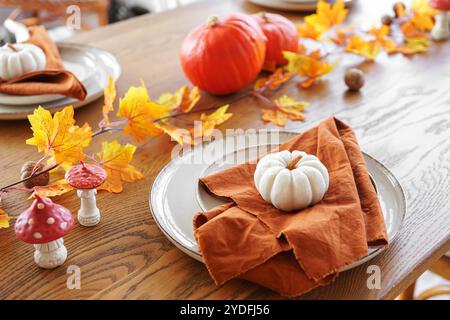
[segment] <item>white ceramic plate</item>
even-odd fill
[[[312,11],[316,10],[317,5],[317,1],[301,0],[247,0],[252,3],[266,8],[287,11]],[[344,0],[344,4],[348,5],[353,1],[351,0]]]
[[[103,50],[88,46],[78,44],[66,43],[58,43],[58,47],[66,67],[76,75],[83,83],[87,91],[87,98],[83,101],[58,95],[42,95],[24,96],[0,95],[0,120],[9,120],[26,119],[28,114],[31,114],[38,105],[42,106],[53,113],[63,108],[64,106],[71,105],[75,108],[83,106],[97,99],[103,95],[103,88],[107,85],[108,77],[111,75],[116,81],[122,72],[119,64],[113,55]],[[4,99],[12,99],[9,103]]]
[[[203,261],[193,234],[192,220],[196,213],[210,209],[224,202],[208,194],[199,184],[199,178],[221,170],[230,166],[264,155],[298,133],[274,130],[262,130],[251,134],[230,136],[207,143],[188,151],[172,160],[163,168],[154,181],[150,194],[150,208],[154,219],[163,233],[181,250],[198,261]],[[364,157],[370,174],[376,187],[380,203],[382,207],[390,243],[394,240],[400,228],[406,212],[406,204],[402,188],[396,178],[380,163],[368,155],[364,153]],[[377,247],[369,247],[369,255],[339,271],[344,271],[355,267],[373,258],[383,250]]]

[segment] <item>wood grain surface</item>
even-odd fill
[[[373,64],[349,55],[342,56],[339,66],[321,82],[307,90],[299,90],[294,79],[277,94],[287,93],[310,102],[306,123],[290,122],[286,128],[296,130],[333,114],[352,125],[356,132],[363,150],[381,161],[396,175],[403,187],[407,197],[407,216],[397,239],[387,250],[365,265],[344,273],[332,284],[315,290],[300,298],[307,299],[393,299],[450,247],[450,41],[433,44],[428,53],[411,57],[381,54]],[[146,175],[143,181],[126,184],[124,192],[116,195],[100,191],[97,202],[102,212],[102,222],[95,228],[86,228],[79,225],[64,239],[70,255],[64,266],[51,271],[39,269],[33,261],[33,248],[16,239],[13,228],[0,229],[0,299],[211,299],[280,298],[275,293],[244,281],[233,280],[220,287],[215,286],[204,266],[176,249],[154,224],[148,205],[148,195],[152,182],[159,171],[170,159],[170,152],[174,145],[167,137],[160,137],[140,146],[133,162]],[[211,14],[223,15],[234,12],[256,12],[262,9],[243,1],[206,1],[161,14],[144,16],[79,35],[70,41],[103,48],[114,54],[122,66],[123,74],[117,84],[120,96],[131,86],[144,80],[152,97],[173,90],[187,83],[178,61],[178,53],[181,42],[190,29],[204,21]],[[22,162],[39,158],[34,147],[25,145],[25,139],[32,135],[27,121],[0,122],[0,184],[4,185],[17,180]],[[251,97],[233,105],[230,110],[236,115],[220,128],[255,128],[272,127],[262,123],[257,105]],[[384,14],[391,12],[392,1],[355,1],[348,19],[368,28]],[[366,84],[360,93],[348,93],[343,82],[343,70],[356,65],[366,73]],[[88,122],[94,127],[101,117],[101,100],[75,111],[78,123]],[[4,206],[10,214],[18,214],[30,204],[24,193],[12,192],[5,197]],[[382,270],[381,290],[369,290],[366,285],[368,275],[365,270],[369,264],[377,264]],[[65,267],[70,265],[78,265],[81,269],[81,289],[69,290],[66,286],[68,275]],[[78,208],[79,200],[73,193],[55,199],[75,212]],[[233,97],[216,98],[204,94],[199,108],[227,101]],[[123,135],[111,134],[106,139],[116,138],[122,142],[129,141]],[[102,139],[97,138],[88,149],[94,151]],[[286,14],[292,20],[301,21],[301,15]]]

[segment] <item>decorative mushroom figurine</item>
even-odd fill
[[[449,16],[448,12],[450,9],[450,0],[430,0],[429,2],[430,6],[438,10],[438,12],[435,18],[435,23],[434,27],[431,32],[432,40],[443,40],[449,38],[450,34],[449,25]]]
[[[96,188],[102,184],[106,180],[107,174],[105,170],[98,165],[90,164],[86,164],[80,160],[81,165],[72,166],[66,173],[65,178],[69,185],[77,189],[77,194],[81,199],[81,206],[78,212],[78,220],[81,225],[86,226],[94,226],[98,224],[100,220],[100,212],[96,204],[96,195],[97,191]]]
[[[269,154],[261,158],[258,163],[254,175],[254,180],[256,188],[264,200],[270,203],[277,208],[284,211],[300,210],[321,201],[329,187],[329,175],[326,168],[317,157],[305,153],[301,151],[296,151],[290,152],[285,150],[280,152]]]
[[[66,208],[53,202],[48,198],[43,198],[36,194],[35,199],[31,206],[19,216],[15,224],[15,233],[19,239],[27,243],[33,244],[35,248],[34,259],[38,266],[48,269],[54,268],[63,264],[67,257],[67,250],[64,245],[63,236],[67,234],[72,228],[74,223],[71,212]]]

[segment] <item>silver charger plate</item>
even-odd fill
[[[86,99],[83,101],[58,95],[9,96],[8,99],[13,99],[12,103],[4,103],[0,96],[0,120],[11,120],[26,119],[28,115],[32,113],[34,109],[40,105],[53,113],[60,110],[65,106],[72,105],[75,109],[83,106],[103,96],[103,91],[108,81],[108,77],[112,76],[115,81],[118,79],[121,73],[121,68],[118,62],[113,55],[103,50],[89,46],[71,43],[58,43],[58,47],[60,51],[63,62],[69,70],[74,72],[76,76],[80,78],[87,91]]]
[[[159,173],[152,186],[149,198],[150,209],[154,219],[158,226],[171,242],[186,254],[199,261],[203,262],[202,256],[199,250],[194,236],[192,223],[194,215],[198,212],[205,211],[224,203],[224,201],[208,194],[199,183],[199,178],[251,159],[255,159],[267,153],[275,148],[280,144],[299,133],[275,130],[261,130],[254,133],[230,136],[200,145],[173,158]],[[367,167],[376,188],[386,224],[389,242],[393,242],[401,227],[406,211],[406,204],[404,194],[400,184],[392,173],[374,158],[363,152]],[[342,268],[340,272],[351,269],[364,263],[378,255],[384,249],[379,247],[369,247],[368,255],[352,264]],[[240,138],[244,143],[244,147],[236,140]]]

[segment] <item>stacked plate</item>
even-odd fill
[[[288,11],[312,11],[316,10],[318,0],[249,0],[249,2],[253,3],[260,6],[272,9]],[[343,0],[346,5],[350,4],[353,0]],[[335,1],[327,1],[331,3]]]
[[[83,101],[55,94],[47,95],[33,95],[27,96],[11,95],[0,93],[0,120],[9,120],[26,119],[27,115],[32,113],[35,108],[40,105],[53,113],[63,108],[64,106],[71,105],[75,108],[83,106],[97,99],[103,95],[103,89],[107,84],[109,76],[112,76],[116,81],[119,77],[121,72],[120,66],[114,56],[104,50],[78,44],[58,43],[58,45],[65,68],[73,73],[83,84],[87,91],[87,98]]]

